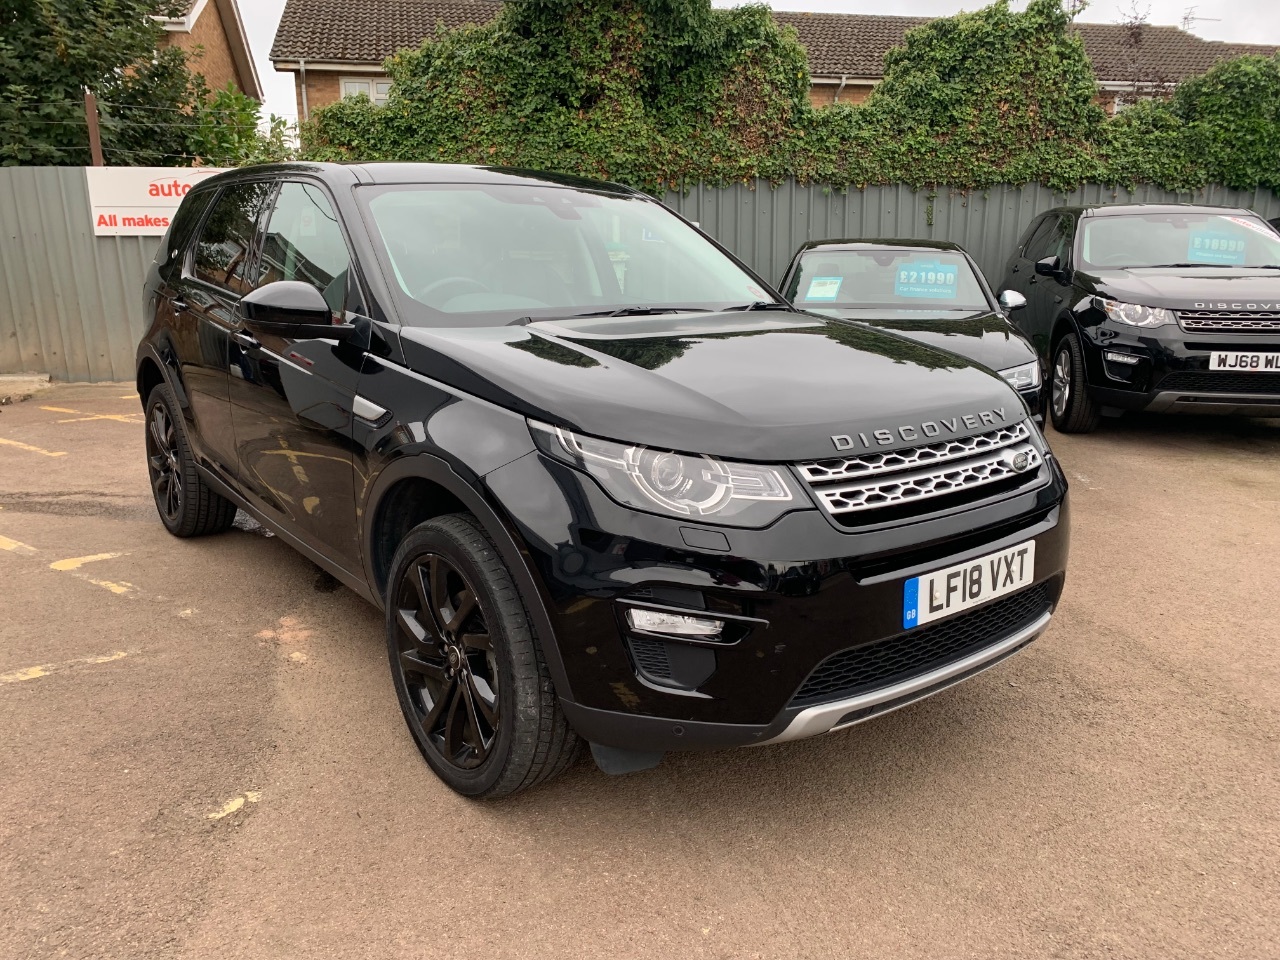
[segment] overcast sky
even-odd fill
[[[1205,38],[1238,42],[1280,44],[1280,4],[1275,0],[1195,0],[1193,16],[1202,18],[1191,24],[1192,31]],[[292,75],[276,73],[267,58],[285,0],[241,0],[240,5],[266,95],[266,111],[295,119],[296,109]],[[972,10],[985,5],[980,2],[959,3],[954,0],[779,0],[768,4],[777,9],[921,16],[945,16],[965,9]],[[1191,7],[1191,0],[1139,0],[1138,10],[1150,10],[1149,23],[1178,25]],[[1079,19],[1091,22],[1119,22],[1133,8],[1132,0],[1095,0]],[[716,6],[733,6],[732,0],[713,0]],[[1015,8],[1026,5],[1015,1]],[[360,0],[351,0],[358,7]]]

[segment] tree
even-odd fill
[[[271,157],[288,152],[278,127],[274,141],[258,134],[258,103],[231,89],[211,94],[201,76],[191,72],[186,55],[177,49],[157,50],[162,30],[155,16],[180,15],[182,4],[174,0],[0,0],[0,164],[84,165],[90,161],[83,91],[90,88],[99,99],[103,148],[106,162],[113,165],[183,165],[198,162],[227,165],[251,156]]]

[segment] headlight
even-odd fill
[[[1039,387],[1041,383],[1041,373],[1038,361],[1034,361],[1029,363],[998,371],[1014,389],[1019,391]]]
[[[1175,322],[1172,312],[1163,308],[1153,308],[1142,305],[1122,302],[1096,297],[1095,302],[1107,315],[1110,319],[1130,325],[1142,327],[1154,327]]]
[[[763,527],[790,509],[795,498],[783,470],[775,467],[725,462],[709,456],[690,455],[597,439],[535,421],[529,421],[534,440],[544,453],[591,474],[614,499],[636,509],[745,527]]]

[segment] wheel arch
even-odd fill
[[[509,522],[481,491],[478,477],[470,481],[457,473],[446,461],[426,453],[395,460],[380,472],[364,505],[364,514],[369,518],[362,532],[365,574],[370,593],[380,609],[385,608],[385,596],[391,560],[404,536],[417,525],[438,516],[459,512],[471,514],[482,526],[515,580],[560,698],[571,699],[569,685],[552,622],[543,601],[543,596],[527,559],[527,550]]]
[[[145,403],[153,388],[163,382],[168,383],[173,390],[181,407],[185,412],[189,407],[189,401],[177,365],[176,359],[171,349],[166,348],[163,353],[150,343],[145,343],[139,348],[136,371],[136,385],[141,403]]]

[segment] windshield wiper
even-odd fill
[[[748,304],[741,305],[725,308],[722,312],[768,311],[779,311],[794,312],[796,309],[789,304],[784,302],[764,301],[754,301]]]
[[[714,312],[707,308],[683,306],[658,306],[652,307],[631,306],[609,311],[602,311],[574,314],[572,318],[643,316],[690,312]]]
[[[1202,263],[1181,262],[1175,263],[1148,265],[1131,265],[1117,268],[1122,270],[1145,269],[1180,268],[1210,268],[1249,269],[1280,269],[1275,265],[1253,266],[1244,264]]]

